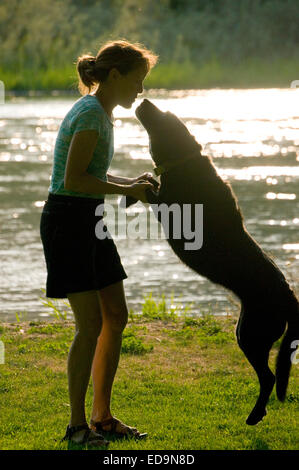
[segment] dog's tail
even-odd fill
[[[299,363],[299,355],[297,351],[298,358],[296,358],[296,349],[299,345],[299,304],[294,294],[292,299],[296,302],[292,302],[293,306],[292,312],[288,312],[288,321],[287,330],[283,338],[277,358],[276,363],[276,393],[279,400],[284,401],[285,399],[292,363],[296,364]]]

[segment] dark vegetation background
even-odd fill
[[[124,38],[141,42],[159,55],[159,63],[152,72],[147,82],[149,87],[182,88],[197,88],[219,86],[290,86],[291,81],[299,78],[299,4],[298,0],[149,0],[54,0],[49,1],[31,0],[0,0],[0,77],[8,90],[31,90],[76,89],[76,76],[74,63],[78,55],[87,52],[96,53],[103,42],[112,39]]]

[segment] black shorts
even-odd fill
[[[68,298],[66,294],[90,290],[98,290],[127,278],[127,275],[123,267],[113,239],[108,237],[100,239],[96,235],[95,229],[97,223],[102,224],[101,232],[105,231],[110,234],[101,216],[95,216],[95,210],[98,205],[104,203],[104,199],[98,199],[49,194],[44,206],[40,222],[40,234],[43,246],[47,270],[46,296],[53,298]]]

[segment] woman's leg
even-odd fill
[[[86,423],[85,406],[85,397],[90,377],[92,362],[97,343],[97,339],[101,330],[101,310],[97,291],[88,291],[68,294],[68,299],[74,314],[76,325],[76,331],[74,339],[69,352],[68,361],[68,373],[69,391],[71,410],[70,426],[75,426]]]
[[[112,417],[110,406],[110,402],[113,383],[119,360],[122,338],[122,333],[127,323],[128,317],[128,313],[122,280],[105,288],[98,291],[102,315],[102,326],[101,333],[97,341],[97,345],[92,367],[92,374],[94,394],[92,417],[92,421],[102,421]]]

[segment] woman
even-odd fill
[[[76,333],[68,355],[68,377],[71,415],[64,439],[80,444],[107,446],[104,433],[111,432],[119,436],[132,436],[139,438],[146,436],[112,416],[110,406],[111,392],[120,354],[122,334],[127,322],[128,314],[122,279],[127,278],[115,245],[112,238],[98,239],[95,234],[95,208],[104,201],[105,194],[117,194],[131,196],[146,203],[145,190],[153,187],[149,181],[152,174],[146,173],[136,178],[115,177],[107,173],[113,154],[113,121],[112,110],[117,104],[129,109],[139,93],[143,91],[143,81],[157,60],[157,56],[139,45],[123,41],[114,41],[104,45],[95,57],[85,55],[78,58],[77,65],[80,92],[84,96],[77,100],[64,119],[60,127],[55,146],[53,170],[48,198],[45,204],[41,218],[40,230],[48,272],[46,290],[46,297],[68,298],[75,318]],[[90,429],[87,423],[85,413],[85,397],[91,373],[94,393]],[[148,181],[139,184],[140,179]]]

